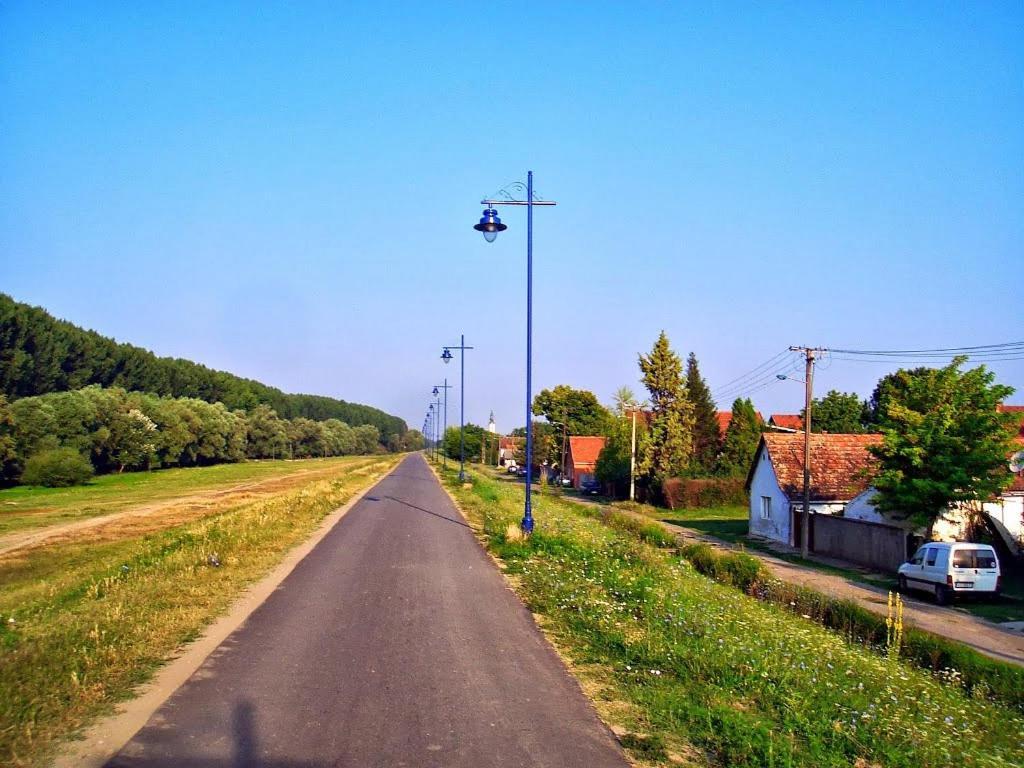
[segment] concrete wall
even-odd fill
[[[815,518],[813,552],[833,557],[881,570],[895,572],[907,557],[907,531],[895,527],[843,517],[820,515]]]

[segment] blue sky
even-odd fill
[[[439,364],[441,346],[467,334],[467,418],[481,423],[493,409],[503,430],[524,420],[525,214],[514,208],[502,213],[510,229],[490,246],[473,230],[482,198],[533,169],[539,193],[560,205],[535,213],[535,390],[562,382],[593,390],[605,401],[619,385],[637,383],[636,359],[664,328],[680,354],[695,351],[713,390],[794,344],[876,349],[946,347],[1020,340],[1024,217],[1024,11],[1019,3],[570,4],[282,3],[5,3],[0,6],[0,290],[104,334],[280,386],[374,404],[420,425],[431,386],[458,371]],[[889,366],[836,360],[819,371],[817,386],[866,393]],[[803,388],[783,381],[751,393],[761,411],[796,411]],[[993,363],[1000,380],[1024,391],[1024,361]]]

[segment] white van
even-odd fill
[[[933,593],[938,604],[945,605],[957,594],[997,594],[1002,586],[999,564],[995,550],[990,545],[961,542],[930,542],[920,547],[910,562],[903,564],[898,570],[899,590],[903,592],[911,588]]]

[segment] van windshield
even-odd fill
[[[991,550],[975,549],[959,549],[954,552],[953,559],[953,566],[957,568],[980,568],[991,569],[996,567],[996,559],[994,554]]]

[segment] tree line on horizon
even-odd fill
[[[112,339],[55,318],[43,309],[18,302],[0,292],[0,393],[13,403],[22,398],[80,389],[92,385],[144,392],[164,397],[197,399],[209,403],[222,403],[228,411],[250,411],[261,405],[267,406],[283,419],[337,420],[354,427],[370,424],[378,430],[380,442],[385,446],[404,435],[408,428],[404,420],[373,407],[318,395],[288,394],[259,382],[208,368],[192,361],[157,356],[150,351]]]
[[[201,399],[164,397],[115,387],[103,388],[95,385],[76,390],[22,398],[10,403],[0,394],[0,480],[3,484],[70,485],[85,481],[94,474],[206,465],[251,459],[310,458],[384,452],[377,427],[370,424],[352,426],[336,419],[317,421],[303,417],[284,419],[266,404],[247,411],[229,409],[222,403],[208,403]],[[408,429],[404,435],[389,437],[389,450],[416,450],[422,446],[420,433]]]

